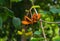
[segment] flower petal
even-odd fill
[[[22,21],[22,24],[27,25],[32,23],[27,21]]]

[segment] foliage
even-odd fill
[[[26,41],[24,40],[29,41],[46,41],[44,40],[51,41],[60,41],[60,0],[0,0],[0,41]],[[29,22],[31,22],[31,24],[27,24],[27,25],[22,24],[22,22],[23,20]],[[39,15],[36,14],[35,16],[34,13],[36,13],[40,14],[41,18],[40,16],[40,19],[38,19],[35,17]],[[29,18],[24,18],[24,16],[27,16]],[[33,21],[28,20],[30,19]],[[32,15],[33,19],[31,17]],[[36,22],[34,22],[35,19]],[[34,18],[33,16],[34,14]],[[26,10],[28,11],[25,11]]]

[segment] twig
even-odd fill
[[[34,8],[35,13],[38,14],[37,10]],[[32,4],[34,7],[34,2],[32,0]]]
[[[31,11],[33,8],[35,12],[38,16],[38,13],[36,9],[31,7],[28,11],[27,14],[28,15],[30,11],[31,16],[32,18],[32,12]],[[34,2],[32,0],[32,6],[34,6]]]
[[[59,24],[60,24],[60,22],[48,22],[41,19],[40,21],[50,24],[54,24],[52,23],[56,24],[54,23]]]
[[[45,22],[51,24],[53,23],[60,24],[60,22]]]
[[[47,41],[46,34],[45,34],[43,25],[41,19],[40,21],[42,30],[44,38],[45,38],[45,41]]]
[[[46,37],[43,26],[42,21],[41,22],[40,21],[42,30],[45,40],[46,41],[47,41]],[[37,10],[34,8],[35,13],[38,14]],[[32,4],[34,7],[34,2],[32,0]]]

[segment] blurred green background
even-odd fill
[[[41,19],[42,19],[48,22],[60,22],[60,0],[0,0],[0,41],[22,41],[21,39],[23,38],[21,38],[22,35],[17,34],[17,31],[21,31],[23,27],[24,28],[24,25],[21,24],[22,19],[23,21],[24,15],[26,15],[26,11],[25,10],[29,10],[32,7],[32,1],[34,2],[34,5],[39,5],[40,6],[40,8],[37,8],[38,13],[40,13],[41,14]],[[44,30],[45,30],[45,33],[48,41],[60,41],[60,24],[52,23],[52,24],[45,23],[43,22]],[[43,37],[42,31],[40,27],[40,24],[39,21],[36,24],[33,24],[33,25],[28,25],[28,27],[26,31],[28,31],[29,32],[29,30],[31,31],[30,29],[31,28],[33,31],[32,31],[33,32],[33,36],[32,37],[31,36],[28,37],[26,41],[44,41],[44,37]],[[33,13],[33,10],[32,10]],[[40,36],[38,37],[38,36]],[[33,26],[34,25],[34,26]],[[24,40],[23,41],[24,41]]]

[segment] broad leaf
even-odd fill
[[[51,7],[53,8],[50,8],[50,12],[54,13],[54,14],[58,13],[56,8],[55,7]]]
[[[12,19],[13,24],[16,28],[19,27],[20,27],[21,23],[21,22],[20,18],[13,17],[13,21]]]
[[[57,12],[60,13],[60,9],[58,9]]]

